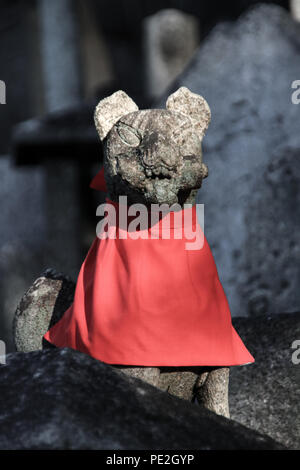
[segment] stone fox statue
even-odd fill
[[[95,112],[95,124],[104,147],[104,168],[92,182],[92,187],[107,191],[105,214],[112,208],[117,217],[111,218],[115,236],[96,237],[80,270],[73,303],[60,319],[44,336],[47,341],[59,347],[67,346],[79,350],[115,367],[118,371],[141,379],[176,396],[198,402],[216,413],[229,417],[228,394],[229,367],[254,362],[253,358],[232,326],[229,308],[211,251],[198,222],[195,201],[196,193],[209,171],[202,161],[201,141],[210,121],[210,109],[204,98],[183,87],[168,97],[165,109],[140,110],[124,91],[119,91],[99,102]],[[141,210],[145,208],[150,224],[146,228],[130,224],[133,204]],[[201,231],[203,244],[196,249],[186,249],[186,223],[193,233]],[[168,204],[169,210],[153,222],[151,217],[157,205]],[[122,222],[121,213],[125,209],[130,221]],[[168,223],[169,237],[163,237],[166,219]],[[126,196],[127,205],[120,202],[120,196]],[[149,237],[149,231],[154,229],[155,237]]]

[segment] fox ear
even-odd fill
[[[120,90],[108,97],[101,100],[98,104],[95,110],[94,115],[94,119],[96,128],[100,137],[101,141],[105,138],[116,122],[123,116],[130,113],[138,110],[138,106],[134,102],[124,91]]]
[[[184,87],[180,87],[178,90],[169,96],[166,103],[166,107],[168,110],[175,111],[190,117],[194,125],[196,132],[198,132],[200,139],[202,139],[209,125],[211,118],[211,113],[209,105],[203,97],[197,94],[191,92],[188,88]]]

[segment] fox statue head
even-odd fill
[[[94,116],[97,130],[104,147],[104,173],[110,199],[117,202],[119,195],[126,195],[130,204],[139,202],[147,205],[165,203],[170,205],[177,203],[181,205],[194,200],[197,190],[201,187],[202,181],[208,174],[207,166],[202,162],[202,140],[210,122],[211,115],[209,106],[203,97],[192,92],[185,87],[181,87],[174,93],[169,96],[166,103],[166,109],[154,109],[140,110],[131,98],[123,91],[119,91],[100,101],[96,108]]]

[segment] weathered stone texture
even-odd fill
[[[271,439],[246,428],[241,425],[182,400],[170,396],[139,380],[118,374],[110,367],[82,353],[69,349],[55,349],[26,353],[13,353],[7,356],[7,366],[0,366],[0,417],[1,421],[0,444],[1,449],[175,449],[281,449],[282,447]]]
[[[300,339],[300,312],[288,315],[281,314],[265,318],[258,317],[254,318],[235,318],[233,323],[255,357],[255,363],[250,366],[235,367],[231,368],[229,395],[231,418],[251,428],[268,435],[274,439],[290,448],[300,449],[300,364],[292,363],[292,355],[295,351],[292,347],[293,342]]]
[[[17,351],[27,352],[42,349],[42,337],[48,330],[52,326],[60,319],[63,314],[72,303],[75,289],[75,284],[67,277],[53,270],[48,269],[38,278],[23,296],[18,306],[14,317],[13,328],[14,340]]]

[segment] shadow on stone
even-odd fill
[[[7,366],[0,367],[0,417],[1,421],[0,449],[174,449],[195,449],[199,450],[222,449],[282,449],[283,447],[271,439],[230,420],[180,399],[169,395],[137,379],[116,372],[112,367],[94,359],[87,355],[68,348],[9,354],[7,358]]]

